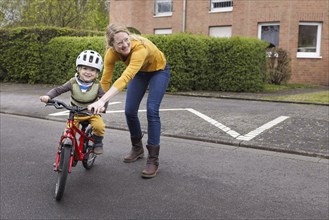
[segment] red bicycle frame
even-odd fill
[[[92,137],[88,137],[85,132],[86,126],[81,125],[82,129],[78,128],[74,123],[74,116],[73,113],[71,117],[71,114],[67,121],[67,128],[66,128],[64,133],[61,137],[58,146],[58,151],[56,155],[56,165],[54,170],[57,171],[58,169],[60,156],[61,148],[69,145],[70,146],[74,147],[74,149],[72,149],[71,154],[69,166],[69,173],[71,173],[72,163],[73,165],[73,160],[80,161],[84,160],[84,155],[85,155],[83,151],[85,142],[94,141]],[[77,135],[76,137],[77,132],[79,134],[78,141],[77,140]]]
[[[77,165],[78,161],[82,161],[82,165],[86,170],[90,170],[92,168],[96,158],[96,156],[93,151],[93,145],[94,141],[92,137],[92,129],[89,120],[84,120],[79,122],[79,126],[75,121],[75,116],[84,115],[93,115],[85,111],[89,110],[85,107],[73,106],[69,106],[63,102],[58,100],[54,100],[50,99],[45,106],[53,106],[57,109],[65,108],[65,109],[69,110],[69,116],[66,122],[66,126],[65,130],[61,136],[58,145],[55,162],[54,169],[57,173],[57,178],[55,190],[55,197],[57,201],[61,200],[64,192],[67,178],[68,174],[71,173],[72,167],[75,167]]]

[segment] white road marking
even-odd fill
[[[191,108],[187,108],[186,110],[196,115],[213,125],[218,128],[227,133],[231,136],[235,138],[240,135],[240,134],[236,132],[230,128],[211,118],[206,115],[203,114]]]
[[[280,123],[289,118],[288,116],[281,116],[271,121],[256,129],[252,131],[247,134],[238,136],[236,139],[241,140],[243,140],[248,141],[252,139],[258,135],[266,130],[267,130]]]
[[[63,116],[68,115],[69,111],[67,110],[63,111],[50,114],[48,115],[53,116]],[[122,103],[120,102],[109,102],[108,105],[112,105]]]
[[[161,109],[158,111],[182,111],[182,110],[186,111],[188,109],[184,108],[176,108],[172,109]],[[124,113],[124,110],[116,110],[114,111],[106,111],[106,113]],[[137,112],[146,112],[146,110],[140,110]]]
[[[187,110],[191,112],[208,122],[225,132],[234,138],[241,140],[248,141],[254,138],[258,135],[266,130],[267,130],[280,123],[289,118],[288,116],[281,116],[273,120],[254,130],[244,135],[242,135],[228,127],[203,114],[193,109],[189,108],[185,110]]]
[[[271,121],[252,131],[244,135],[242,135],[221,123],[213,119],[202,113],[191,108],[173,108],[171,109],[160,109],[160,111],[188,111],[192,113],[213,125],[226,133],[232,137],[238,140],[249,141],[257,136],[266,130],[267,130],[280,123],[289,118],[288,116],[281,116]],[[63,111],[58,113],[48,114],[52,116],[57,116],[68,115],[68,111]],[[111,114],[114,113],[124,113],[124,110],[115,110],[113,111],[107,111],[105,112]],[[114,103],[109,103],[109,105],[117,104],[121,102],[112,102]],[[139,110],[139,112],[146,112],[146,110]]]
[[[53,116],[61,116],[68,115],[69,111],[67,110],[63,111],[50,114],[48,115]]]

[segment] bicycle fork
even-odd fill
[[[62,137],[58,147],[58,151],[57,152],[55,161],[56,165],[54,169],[54,171],[59,171],[60,167],[61,159],[61,152],[63,151],[63,147],[68,148],[70,148],[70,151],[69,151],[71,155],[70,156],[69,166],[68,173],[71,173],[72,166],[74,157],[74,153],[73,151],[75,142],[72,136],[70,135],[66,135]]]

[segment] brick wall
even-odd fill
[[[280,24],[279,47],[287,50],[291,55],[292,77],[289,83],[302,83],[324,85],[329,85],[329,23],[328,19],[329,15],[329,0],[234,0],[233,12],[209,13],[209,0],[186,0],[186,14],[185,31],[191,33],[209,35],[209,27],[216,26],[232,26],[232,36],[241,36],[258,37],[258,24],[263,22],[277,22]],[[154,29],[169,28],[175,33],[183,31],[183,0],[173,0],[173,15],[168,17],[155,17],[153,13],[153,0],[149,0],[137,1],[133,0],[127,1],[111,0],[110,11],[110,22],[119,23],[137,28],[144,34],[150,34],[154,33]],[[297,58],[296,56],[298,37],[298,29],[299,23],[304,21],[311,22],[322,22],[321,53],[320,51],[321,58]]]

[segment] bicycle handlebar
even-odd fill
[[[79,113],[88,115],[92,115],[91,113],[87,112],[82,112],[88,110],[88,108],[86,107],[74,106],[70,106],[65,103],[64,102],[59,100],[49,99],[47,103],[46,102],[46,106],[53,106],[57,109],[62,109],[64,108],[74,113]]]

